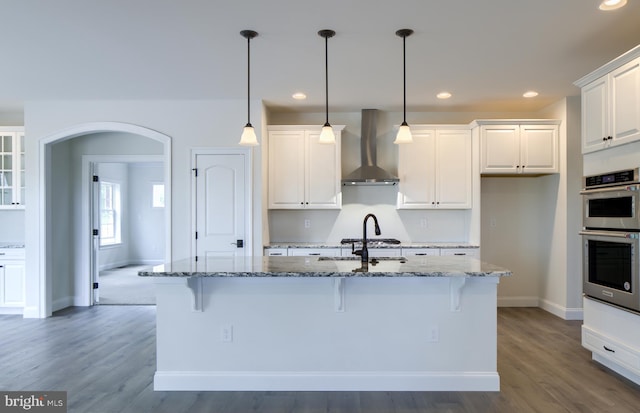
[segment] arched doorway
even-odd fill
[[[39,252],[38,279],[30,278],[37,283],[28,283],[27,287],[28,301],[37,302],[37,308],[25,308],[25,316],[46,317],[50,316],[54,310],[69,305],[90,305],[91,301],[86,299],[90,297],[89,284],[77,279],[90,273],[91,236],[88,219],[83,219],[84,213],[75,214],[64,209],[69,205],[59,203],[64,194],[58,193],[57,189],[61,181],[60,176],[52,173],[58,155],[56,151],[61,147],[61,143],[72,139],[90,135],[122,133],[150,139],[162,145],[162,160],[164,168],[165,195],[166,199],[165,216],[166,237],[165,242],[165,261],[171,260],[171,138],[159,132],[137,125],[115,122],[96,122],[77,125],[40,139],[38,156],[40,175],[40,183],[38,187],[40,203],[39,214]],[[54,289],[64,288],[69,281],[80,285],[86,284],[87,291],[79,291],[71,298],[65,297],[66,302],[54,302]],[[80,230],[75,230],[76,234],[66,234],[64,226],[60,224],[60,216],[64,214],[62,219],[70,217]],[[67,270],[63,265],[67,265],[73,281],[64,278],[54,281],[60,267]],[[66,241],[69,248],[74,248],[79,250],[68,254],[59,246]],[[64,153],[61,158],[56,162],[64,162]],[[72,208],[82,209],[77,203]],[[81,224],[77,225],[76,219],[83,220]],[[74,304],[68,303],[73,298]],[[72,262],[65,263],[65,259]]]

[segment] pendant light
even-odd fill
[[[247,39],[247,116],[248,120],[243,130],[239,144],[245,146],[255,146],[259,144],[253,127],[250,122],[250,41],[259,34],[252,30],[241,30],[240,35]]]
[[[410,29],[401,29],[396,31],[396,35],[403,38],[403,121],[399,128],[396,138],[394,142],[396,144],[412,143],[413,141],[411,133],[409,126],[406,121],[406,49],[405,45],[406,41],[406,37],[410,36],[414,31]]]
[[[318,31],[318,35],[325,38],[325,104],[326,120],[324,125],[323,125],[319,139],[319,143],[324,144],[335,144],[335,135],[331,126],[328,119],[328,38],[335,36],[335,31],[326,29]]]

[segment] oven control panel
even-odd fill
[[[609,173],[587,176],[584,178],[585,182],[585,189],[591,189],[601,187],[621,185],[632,183],[638,183],[640,178],[640,168],[631,169],[611,172]]]

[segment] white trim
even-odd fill
[[[228,148],[224,147],[216,148],[208,148],[196,147],[191,149],[190,153],[191,183],[191,235],[191,257],[195,256],[197,252],[196,240],[194,235],[197,227],[196,215],[196,181],[193,175],[193,169],[196,165],[196,155],[245,155],[245,197],[246,201],[244,214],[245,220],[245,230],[246,234],[244,247],[246,256],[253,256],[253,176],[252,172],[253,168],[253,160],[251,148]]]
[[[583,308],[570,308],[564,307],[545,299],[540,299],[540,308],[565,320],[583,320]]]
[[[584,76],[573,83],[576,86],[582,88],[595,80],[610,73],[610,72],[640,56],[640,45],[639,45],[612,60],[590,73]]]
[[[192,371],[156,371],[154,378],[154,391],[313,391],[317,390],[326,391],[500,391],[500,379],[497,372],[424,372],[419,371],[381,372],[298,372],[262,371],[228,372]]]
[[[39,217],[38,228],[39,249],[37,266],[38,286],[28,286],[27,294],[37,288],[38,306],[25,307],[25,318],[43,318],[51,316],[53,307],[51,277],[49,276],[52,272],[52,259],[49,255],[47,246],[52,242],[52,234],[49,228],[51,221],[51,208],[49,208],[51,195],[48,183],[50,174],[51,160],[51,150],[50,145],[80,136],[103,132],[121,132],[135,134],[161,142],[163,146],[164,177],[166,186],[165,195],[168,201],[165,210],[165,221],[167,225],[167,232],[165,248],[165,254],[167,262],[171,261],[171,157],[171,137],[154,130],[145,127],[127,123],[117,122],[88,122],[67,128],[39,139],[37,152],[40,184],[38,190]]]

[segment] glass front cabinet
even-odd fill
[[[24,128],[20,127],[0,127],[0,209],[9,209],[24,208],[25,190],[24,181]]]

